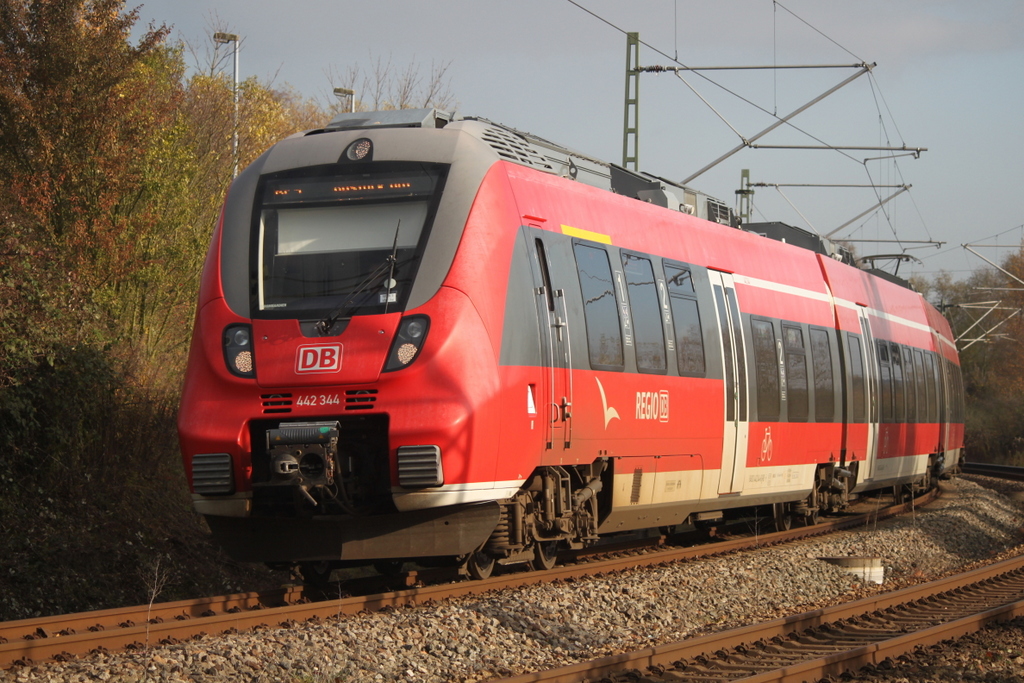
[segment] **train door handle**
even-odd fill
[[[567,397],[562,397],[562,401],[560,406],[562,418],[563,421],[568,421],[572,417],[571,413],[572,403],[568,401]]]
[[[557,331],[557,337],[559,342],[561,342],[563,338],[562,330],[566,325],[565,321],[559,316],[555,316],[554,321],[552,325]]]

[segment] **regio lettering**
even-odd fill
[[[669,393],[666,389],[658,392],[636,392],[636,419],[641,420],[657,420],[666,423],[669,419]]]

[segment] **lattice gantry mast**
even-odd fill
[[[623,159],[622,164],[624,168],[639,171],[638,160],[638,113],[639,91],[639,32],[627,33],[626,75],[625,90],[624,125],[623,142]]]

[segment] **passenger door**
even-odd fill
[[[951,439],[950,426],[953,402],[955,398],[952,391],[952,379],[949,372],[950,364],[944,357],[942,351],[942,341],[933,329],[932,335],[934,347],[936,351],[934,355],[934,362],[936,366],[938,391],[938,418],[939,438],[938,453],[945,453],[949,448],[949,444]]]
[[[865,391],[867,395],[867,437],[865,457],[859,465],[858,478],[861,482],[871,480],[873,476],[873,471],[877,456],[878,439],[880,416],[880,408],[878,395],[879,389],[879,367],[874,338],[872,334],[867,309],[863,306],[857,307],[861,327],[863,359],[865,379]]]
[[[747,368],[743,328],[740,316],[733,275],[720,271],[708,270],[715,299],[716,318],[721,337],[722,356],[725,378],[725,421],[719,494],[739,493],[742,489],[749,432],[747,385]]]
[[[538,412],[543,418],[546,425],[546,448],[550,451],[561,451],[570,448],[572,432],[572,404],[573,396],[571,351],[568,316],[564,289],[557,277],[565,277],[565,273],[558,275],[550,264],[551,240],[545,236],[536,235],[533,240],[531,251],[531,260],[534,276],[536,305],[540,323],[542,360],[544,371],[544,382],[537,397]]]

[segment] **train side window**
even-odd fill
[[[903,349],[903,361],[906,383],[907,405],[907,423],[914,423],[919,422],[918,415],[919,404],[918,391],[918,379],[915,371],[913,359],[913,352],[910,348],[905,346]]]
[[[949,422],[954,423],[959,423],[963,421],[963,416],[961,411],[963,390],[960,366],[948,360],[944,360],[948,369],[950,393],[949,402]]]
[[[925,351],[924,356],[925,369],[926,389],[928,396],[929,412],[928,410],[927,422],[932,423],[938,422],[938,408],[936,378],[933,353]]]
[[[890,352],[892,367],[893,401],[894,409],[894,422],[899,423],[904,423],[906,418],[905,409],[904,379],[900,347],[896,342],[890,342]]]
[[[954,423],[958,421],[957,414],[957,405],[956,396],[958,395],[956,371],[957,367],[947,359],[942,360],[946,367],[949,391],[947,403],[948,421]]]
[[[757,420],[762,421],[777,421],[780,413],[780,383],[774,327],[771,321],[751,318],[751,324],[753,343],[757,398]]]
[[[809,415],[809,396],[806,354],[802,330],[795,326],[783,324],[782,329],[784,338],[787,394],[787,415],[790,422],[806,422]]]
[[[827,330],[811,328],[809,332],[812,360],[815,409],[815,422],[829,422],[833,420],[835,403],[832,361],[829,338]]]
[[[684,268],[673,265],[666,262],[664,264],[666,275],[668,278],[668,285],[670,292],[679,295],[695,295],[695,288],[693,282],[692,274],[689,268]]]
[[[889,362],[888,342],[879,339],[876,343],[878,348],[881,396],[880,400],[881,404],[880,422],[889,423],[893,421],[892,386],[891,373],[891,368]]]
[[[699,308],[690,270],[664,263],[676,344],[677,362],[680,376],[704,377],[706,373],[706,366]]]
[[[921,423],[925,423],[929,421],[930,411],[930,401],[928,395],[926,378],[922,351],[914,348],[913,353],[915,374],[917,385],[918,406],[917,417],[917,421]]]
[[[949,414],[949,421],[953,423],[958,422],[958,404],[957,397],[959,394],[957,379],[958,381],[957,373],[958,367],[947,359],[945,361],[947,368],[949,379],[949,383],[950,393],[948,406]]]
[[[961,409],[963,404],[961,399],[963,393],[962,378],[959,366],[951,362],[952,373],[954,380],[953,386],[955,394],[953,398],[953,418],[952,422],[957,423],[963,422],[963,417]]]
[[[554,304],[554,294],[551,285],[545,248],[542,240],[538,238],[534,241],[537,252],[538,263],[541,273],[543,285],[545,292],[547,305],[549,312],[553,313],[555,309]]]
[[[945,360],[938,350],[935,354],[935,368],[937,387],[937,417],[936,422],[940,423],[944,423],[948,421],[947,389]]]
[[[634,324],[637,369],[641,372],[664,374],[667,369],[665,343],[659,299],[652,265],[649,259],[623,252],[621,256],[628,293],[629,305]]]
[[[866,387],[863,357],[860,339],[851,334],[848,334],[850,361],[850,373],[852,396],[852,422],[861,423],[866,422]]]
[[[957,393],[955,399],[955,405],[956,423],[961,423],[965,422],[965,413],[964,394],[965,392],[961,365],[954,364],[953,367],[956,380],[956,389]]]
[[[624,354],[621,328],[613,278],[607,253],[604,249],[576,243],[574,249],[583,299],[590,364],[594,369],[620,370],[624,369]]]

